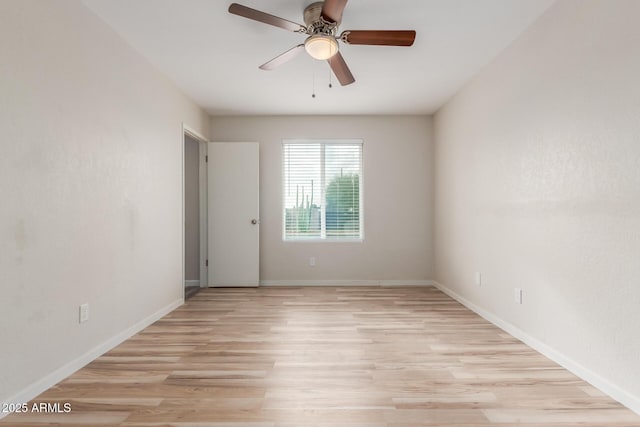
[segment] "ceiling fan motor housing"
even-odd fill
[[[324,3],[322,0],[311,4],[305,8],[303,16],[304,16],[304,21],[308,29],[308,34],[322,34],[335,35],[337,28],[341,22],[326,22],[321,16],[321,14]]]

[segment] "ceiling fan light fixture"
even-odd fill
[[[317,34],[307,38],[305,42],[305,49],[310,56],[318,60],[326,60],[338,53],[338,43],[335,37],[329,35]]]

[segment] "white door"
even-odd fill
[[[259,286],[259,143],[208,143],[208,257],[209,261],[208,282],[209,287],[236,286]]]

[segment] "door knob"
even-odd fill
[[[251,222],[251,224],[256,225],[258,223],[257,219],[252,219]]]

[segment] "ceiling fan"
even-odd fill
[[[364,30],[346,30],[338,35],[338,28],[341,24],[342,16],[347,0],[326,0],[312,3],[305,8],[303,17],[306,25],[299,24],[276,16],[235,3],[231,4],[229,8],[230,13],[260,22],[303,34],[308,36],[304,43],[298,45],[260,66],[264,70],[271,70],[292,59],[304,50],[316,60],[326,60],[342,86],[348,85],[356,81],[339,50],[338,40],[344,43],[354,45],[407,46],[413,45],[416,35],[416,31]]]

